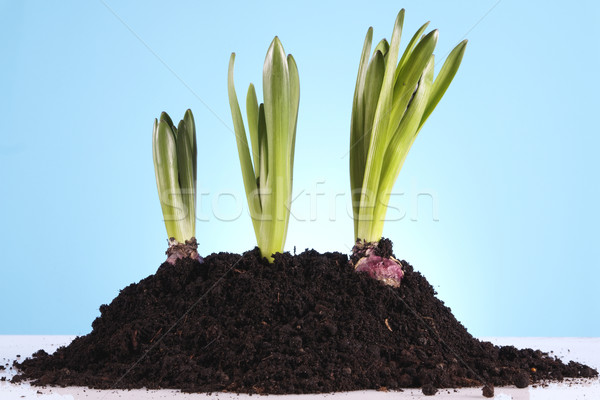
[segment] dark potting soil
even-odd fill
[[[101,316],[92,323],[93,331],[50,355],[41,350],[22,363],[14,362],[21,372],[12,382],[32,379],[35,385],[81,385],[97,388],[174,388],[192,392],[304,393],[376,389],[422,388],[424,394],[434,394],[438,388],[484,386],[484,395],[493,396],[493,386],[514,385],[520,387],[546,380],[561,380],[565,377],[595,377],[597,370],[575,362],[564,363],[539,351],[508,346],[501,347],[474,339],[437,297],[433,287],[406,262],[402,262],[405,275],[399,288],[392,288],[354,271],[345,254],[308,251],[296,256],[277,254],[274,265],[261,258],[257,248],[242,255],[221,253],[208,256],[203,264],[187,259],[177,261],[176,265],[162,264],[155,274],[125,288],[111,303],[100,307]],[[378,250],[391,254],[391,242],[383,241]]]

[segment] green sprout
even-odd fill
[[[290,210],[296,130],[299,102],[299,79],[297,67],[292,54],[287,56],[279,39],[275,37],[268,50],[263,67],[263,92],[264,102],[259,105],[253,83],[249,85],[246,102],[246,109],[250,142],[249,146],[242,116],[236,94],[233,77],[235,53],[232,53],[229,64],[228,83],[228,93],[246,196],[253,224],[256,239],[262,255],[272,262],[272,255],[277,252],[282,252],[287,234]]]
[[[159,120],[155,120],[153,130],[153,157],[158,193],[170,246],[167,252],[169,256],[168,261],[172,263],[178,258],[187,257],[200,259],[196,251],[197,246],[195,236],[196,194],[196,175],[197,153],[195,123],[191,110],[188,109],[176,128],[167,112],[163,112]]]
[[[404,16],[404,8],[397,15],[390,43],[385,38],[379,42],[369,60],[373,31],[370,27],[365,39],[359,66],[352,111],[350,149],[350,175],[352,195],[354,224],[354,234],[358,247],[364,249],[381,240],[390,195],[400,170],[415,139],[425,122],[440,101],[458,70],[468,41],[463,41],[452,50],[434,80],[434,51],[438,37],[438,31],[434,30],[424,35],[428,21],[415,33],[398,61],[400,40]]]

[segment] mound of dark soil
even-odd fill
[[[277,254],[275,264],[268,264],[256,249],[242,255],[223,253],[207,256],[203,264],[190,260],[178,260],[176,266],[164,263],[155,274],[125,288],[111,303],[100,307],[101,316],[92,323],[93,331],[50,355],[40,350],[31,358],[15,365],[22,371],[13,381],[32,379],[35,385],[83,385],[95,388],[175,388],[193,392],[227,391],[257,393],[301,393],[420,387],[430,395],[440,388],[486,385],[488,396],[492,385],[514,385],[521,387],[543,380],[561,380],[565,377],[594,377],[598,371],[574,362],[566,364],[539,351],[496,346],[473,338],[439,299],[425,278],[404,261],[405,276],[400,288],[394,289],[355,271],[344,254],[307,251],[297,256]],[[382,249],[391,251],[391,244],[385,241]]]

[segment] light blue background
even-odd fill
[[[166,234],[158,201],[151,155],[151,123],[164,110],[178,121],[189,106],[196,116],[199,146],[199,204],[197,234],[202,255],[220,251],[242,252],[256,245],[245,201],[226,91],[227,64],[231,51],[237,52],[235,80],[242,100],[250,81],[261,87],[262,62],[272,37],[277,34],[299,65],[301,96],[296,153],[293,214],[286,249],[348,252],[352,244],[352,221],[348,214],[348,148],[351,105],[361,47],[367,27],[374,26],[375,40],[389,36],[399,7],[406,7],[404,43],[423,22],[431,20],[430,28],[440,28],[437,63],[465,36],[470,40],[460,72],[416,141],[397,182],[392,208],[383,234],[394,241],[396,254],[424,273],[459,320],[475,335],[514,336],[600,336],[598,179],[600,138],[597,125],[600,60],[597,33],[600,10],[597,2],[456,1],[354,2],[269,2],[130,2],[105,1],[4,1],[0,3],[0,120],[0,167],[2,226],[0,237],[0,334],[85,334],[102,304],[110,302],[120,289],[153,273],[165,258]]]

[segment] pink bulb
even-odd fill
[[[398,263],[390,259],[371,254],[369,256],[361,258],[356,265],[356,272],[366,272],[373,278],[381,281],[393,287],[399,287],[403,274],[401,267]]]

